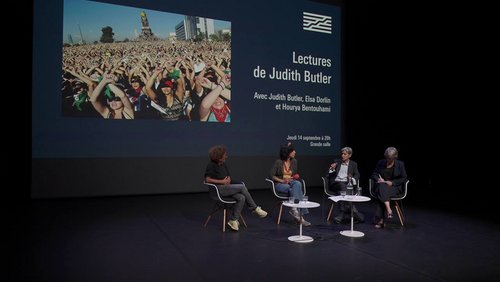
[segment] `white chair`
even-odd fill
[[[214,207],[208,216],[205,222],[204,227],[206,227],[212,217],[213,214],[222,209],[223,209],[223,223],[222,221],[223,233],[226,229],[227,219],[227,209],[233,205],[237,203],[237,201],[230,197],[222,197],[219,192],[218,186],[215,184],[204,182],[208,189],[210,197],[215,201]],[[241,220],[246,228],[247,225],[244,219],[243,215],[240,216]]]
[[[328,188],[329,188],[329,184],[327,183],[327,179],[326,177],[322,177],[324,192],[327,196],[327,197],[336,196],[336,195],[330,192]],[[330,201],[332,202],[331,204],[327,218],[327,221],[329,221],[331,217],[333,210],[335,201]]]
[[[273,180],[268,178],[265,178],[265,181],[269,182],[271,185],[271,189],[274,195],[280,200],[280,201],[276,204],[280,206],[279,210],[278,221],[277,219],[277,224],[280,224],[282,212],[283,205],[283,201],[284,201],[288,200],[289,196],[288,193],[282,193],[276,190],[276,186]],[[302,179],[301,178],[303,194],[305,197],[306,193],[306,185],[304,180]]]
[[[401,194],[395,196],[390,198],[390,201],[395,203],[394,204],[402,227],[403,225],[404,227],[404,215],[403,210],[402,201],[407,195],[408,186],[409,180],[407,180],[402,187],[402,191]],[[369,189],[370,195],[374,198],[376,198],[373,191],[372,192],[374,186],[374,182],[370,177],[369,182]]]

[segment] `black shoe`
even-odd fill
[[[334,222],[338,224],[342,223],[344,219],[343,216],[337,216],[334,218]]]
[[[366,220],[364,220],[364,215],[360,214],[354,214],[354,219],[355,223],[362,223]]]
[[[384,220],[381,220],[375,224],[374,227],[378,229],[384,228],[385,226],[385,222],[382,221]]]

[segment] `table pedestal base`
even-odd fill
[[[289,235],[288,240],[299,243],[306,243],[313,242],[314,240],[313,238],[309,236],[299,235],[293,235],[295,236],[290,236]]]
[[[301,224],[305,221],[303,219],[302,212],[300,212],[300,218],[296,218],[299,222],[299,235],[288,236],[288,240],[290,241],[300,243],[309,243],[314,241],[315,240],[311,237],[302,235],[303,224]],[[298,203],[290,203],[283,201],[282,205],[287,206],[293,208],[311,208],[320,207],[319,203],[313,202],[302,202],[302,201]]]
[[[352,237],[363,237],[364,235],[364,233],[359,231],[347,230],[343,230],[345,231],[340,231],[340,234],[345,236]]]

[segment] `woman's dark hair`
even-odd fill
[[[138,76],[134,76],[130,79],[130,83],[138,82],[139,83],[142,85],[143,85],[143,83],[140,77]]]
[[[215,145],[209,149],[209,157],[211,161],[215,162],[219,162],[227,152],[227,148],[223,145]]]
[[[111,97],[107,97],[107,102],[110,103],[113,101],[122,101],[120,97],[114,95]]]
[[[293,146],[289,143],[285,145],[283,145],[281,146],[280,151],[280,159],[284,161],[287,160],[291,152],[293,152],[295,150]]]

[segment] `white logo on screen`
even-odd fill
[[[307,31],[311,31],[316,32],[332,34],[332,17],[330,16],[321,15],[307,12],[303,12],[303,29]]]

